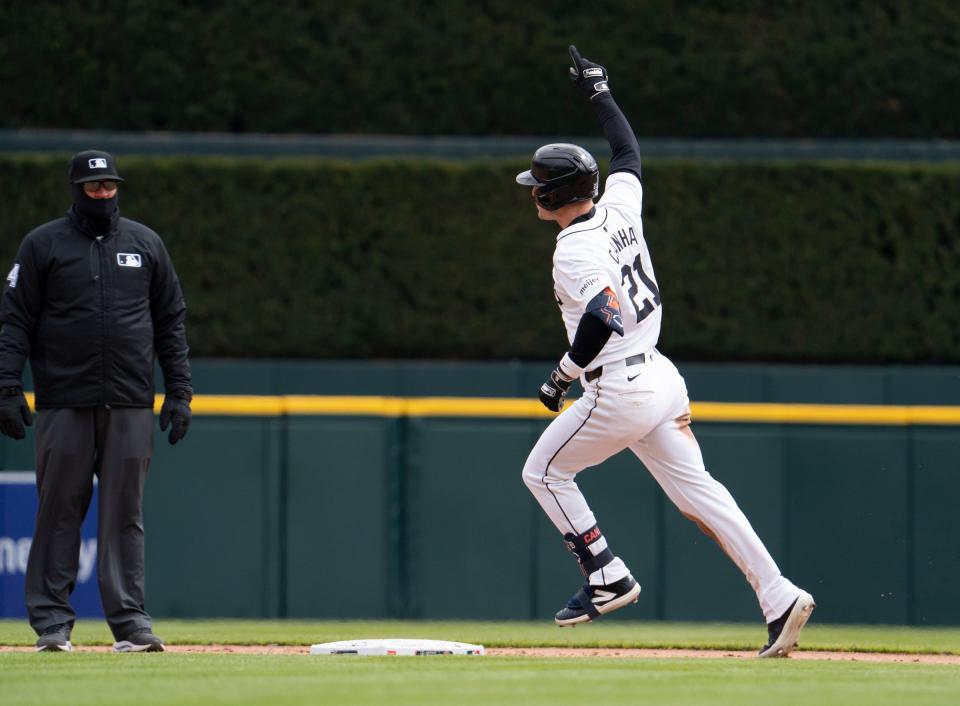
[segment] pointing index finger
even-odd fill
[[[575,45],[569,45],[569,53],[571,58],[574,63],[574,68],[578,71],[580,70],[582,61],[581,57]]]

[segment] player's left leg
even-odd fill
[[[813,609],[813,598],[782,575],[777,565],[728,490],[706,471],[699,446],[690,428],[689,412],[685,409],[681,414],[657,427],[642,440],[630,446],[681,512],[717,543],[743,573],[755,592],[770,629],[771,641],[761,653],[772,651],[784,656],[793,648],[796,638]]]

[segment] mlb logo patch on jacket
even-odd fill
[[[118,253],[117,258],[118,266],[139,268],[142,266],[141,255],[139,254]]]

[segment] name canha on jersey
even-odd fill
[[[642,203],[642,187],[638,178],[630,172],[618,172],[606,178],[604,194],[597,203],[594,217],[574,224],[559,233],[553,259],[553,274],[556,297],[571,344],[588,303],[607,287],[614,293],[619,303],[624,330],[622,337],[614,333],[595,360],[589,365],[590,369],[652,349],[658,342],[662,316],[659,293],[649,252],[644,239],[641,219]]]

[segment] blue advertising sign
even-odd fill
[[[28,557],[32,540],[38,500],[34,472],[0,472],[0,618],[26,618],[24,584]],[[81,544],[77,584],[70,601],[79,617],[103,617],[97,582],[97,541],[96,537],[98,497],[98,489],[95,483],[91,505],[81,531]]]

